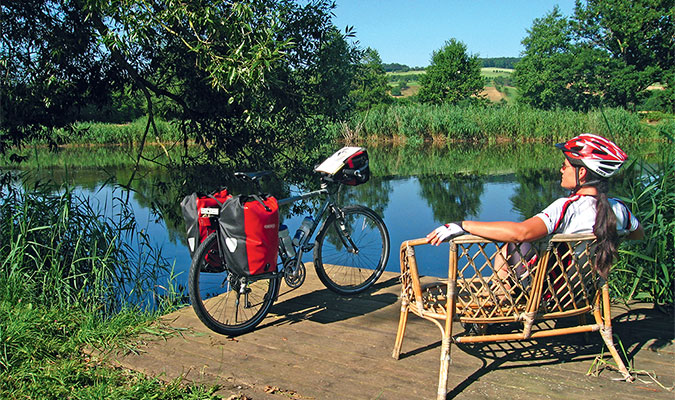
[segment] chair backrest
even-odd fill
[[[510,321],[518,318],[524,312],[540,315],[547,314],[563,315],[591,308],[596,294],[604,282],[594,270],[593,263],[595,256],[595,238],[591,233],[570,235],[556,235],[534,243],[518,245],[492,241],[478,236],[464,235],[450,241],[450,259],[448,273],[449,282],[456,285],[455,295],[457,312],[464,320],[475,320]],[[447,286],[422,287],[414,247],[426,243],[426,239],[415,239],[403,243],[401,247],[401,278],[403,286],[403,296],[420,307],[424,303],[428,311],[444,313]]]
[[[547,252],[546,273],[541,277],[542,283],[542,294],[540,298],[539,313],[567,312],[581,309],[592,306],[596,294],[605,282],[597,273],[594,267],[596,240],[595,235],[589,234],[561,235],[554,235],[549,241]]]
[[[595,253],[595,236],[587,234],[555,235],[539,242],[518,245],[496,242],[475,236],[467,235],[456,238],[450,243],[451,251],[456,253],[454,264],[449,266],[449,278],[454,277],[458,287],[457,304],[463,318],[488,319],[511,319],[524,312],[540,314],[569,312],[590,307],[598,290],[604,282],[600,279],[593,267]]]

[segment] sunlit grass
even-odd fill
[[[635,162],[629,167],[637,178],[630,184],[631,195],[624,199],[629,203],[631,208],[644,227],[646,234],[645,238],[641,241],[623,243],[618,260],[615,265],[610,283],[617,294],[625,300],[635,299],[653,302],[657,304],[673,304],[675,293],[675,146],[670,135],[669,146],[660,154],[658,163]]]
[[[611,109],[586,113],[564,110],[545,111],[522,106],[473,107],[446,105],[429,105],[415,104],[373,108],[365,113],[353,116],[346,125],[351,132],[358,132],[359,139],[389,139],[401,137],[407,140],[420,141],[434,139],[441,139],[455,141],[486,141],[498,139],[521,140],[533,140],[549,142],[572,137],[584,132],[590,132],[628,141],[658,137],[655,129],[641,122],[639,115],[620,109]],[[337,138],[342,136],[345,125],[327,126],[329,134]],[[605,117],[614,129],[609,133]]]

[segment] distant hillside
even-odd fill
[[[422,70],[425,68],[423,67],[412,67],[412,68],[406,65],[397,63],[392,63],[386,64],[382,63],[385,72],[407,72],[413,70]]]
[[[513,57],[500,57],[496,58],[479,58],[479,60],[482,64],[482,67],[487,68],[498,68],[513,69],[516,63],[521,60],[521,58]]]
[[[483,68],[500,68],[513,69],[515,64],[522,58],[512,57],[499,57],[495,58],[479,58]],[[394,63],[390,63],[388,64],[382,64],[385,72],[401,72],[418,71],[423,70],[426,68],[417,66],[413,67],[404,64]]]

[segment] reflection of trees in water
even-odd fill
[[[480,198],[484,190],[484,178],[471,175],[453,175],[455,176],[442,177],[436,176],[420,177],[419,182],[421,189],[421,197],[425,198],[432,211],[435,219],[439,221],[446,221],[446,222],[465,219],[466,215],[477,215],[480,205]]]
[[[372,177],[367,183],[357,186],[343,186],[340,191],[340,195],[338,200],[338,204],[360,204],[372,209],[378,214],[382,216],[385,208],[387,207],[392,190],[392,185],[390,181],[379,178]]]
[[[560,172],[549,169],[545,170],[532,170],[520,171],[516,173],[516,179],[518,184],[515,190],[517,193],[510,198],[514,210],[520,214],[523,220],[531,217],[538,213],[556,199],[567,195],[567,191],[560,187]]]
[[[381,176],[438,175],[449,175],[459,173],[498,174],[511,173],[521,168],[534,169],[547,168],[558,162],[560,154],[552,151],[549,144],[512,142],[506,143],[486,143],[450,142],[443,147],[425,145],[419,146],[380,146],[374,151],[370,151],[371,159],[371,165],[376,173]]]

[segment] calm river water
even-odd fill
[[[562,157],[549,145],[511,145],[486,149],[464,148],[440,149],[436,148],[400,149],[369,148],[373,177],[367,184],[347,189],[344,202],[365,205],[377,211],[383,218],[389,230],[392,245],[387,270],[398,271],[398,248],[403,240],[422,237],[442,223],[465,219],[496,220],[523,220],[539,211],[554,199],[565,194],[559,186],[560,175],[558,170]],[[157,196],[142,179],[129,197],[140,228],[147,233],[154,247],[161,250],[162,256],[171,263],[177,276],[175,284],[186,288],[190,260],[181,219],[168,223],[152,211],[153,196]],[[128,173],[120,170],[112,171],[97,169],[70,168],[67,174],[76,191],[91,198],[91,203],[103,209],[116,197],[124,194],[122,189],[112,187],[109,183]],[[447,245],[419,253],[421,274],[447,277]],[[289,215],[287,209],[283,217],[291,232],[295,231],[305,214]],[[56,182],[64,177],[64,169],[55,168],[41,173]],[[309,253],[304,261],[312,261]]]

